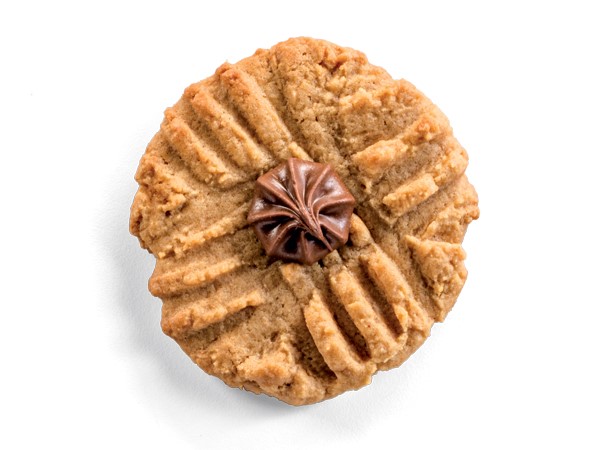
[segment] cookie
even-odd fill
[[[433,323],[444,320],[466,281],[465,256],[461,244],[468,224],[479,216],[477,195],[464,174],[468,160],[443,113],[408,81],[392,79],[383,69],[370,64],[362,53],[321,40],[294,38],[233,64],[224,63],[213,76],[188,87],[179,101],[166,111],[161,127],[148,146],[135,176],[139,186],[131,209],[130,230],[157,259],[149,284],[150,292],[163,300],[161,327],[205,371],[220,378],[230,386],[270,395],[293,405],[311,404],[369,384],[375,372],[399,366],[427,339]],[[301,189],[320,221],[317,225],[290,206],[288,215],[274,201],[289,202],[290,194],[269,196],[269,176],[272,183],[297,189],[299,179],[306,183]],[[330,200],[317,200],[317,189]]]

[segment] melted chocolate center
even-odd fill
[[[291,158],[258,178],[256,182],[254,196],[248,216],[248,222],[253,225],[256,234],[268,255],[279,259],[311,265],[348,241],[349,223],[355,204],[355,200],[342,181],[328,165]]]

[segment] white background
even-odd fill
[[[395,448],[600,448],[599,290],[600,266],[598,178],[600,114],[600,16],[591,2],[389,2],[368,1],[333,4],[324,1],[282,2],[271,6],[258,2],[120,3],[3,2],[0,8],[0,178],[1,212],[0,447],[4,449],[62,448],[67,449],[176,449],[377,448],[390,444]],[[373,63],[383,66],[396,78],[407,78],[434,100],[451,119],[455,133],[470,155],[468,174],[480,194],[481,219],[471,225],[465,243],[469,279],[454,310],[419,351],[399,369],[376,375],[371,386],[314,406],[294,408],[273,399],[234,390],[199,370],[160,329],[160,302],[146,291],[154,261],[128,233],[129,208],[136,188],[133,176],[145,146],[158,128],[165,108],[175,102],[187,85],[210,75],[225,59],[232,62],[298,34],[319,37],[364,51]]]

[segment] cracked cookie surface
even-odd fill
[[[467,154],[453,135],[447,119],[437,107],[406,80],[394,80],[382,69],[369,64],[363,53],[319,40],[297,37],[234,64],[223,64],[214,75],[187,88],[179,101],[165,112],[164,122],[148,146],[135,176],[140,186],[131,209],[130,230],[156,258],[156,266],[149,283],[150,292],[163,300],[161,326],[203,370],[222,379],[228,385],[271,395],[293,405],[313,403],[368,384],[376,371],[397,367],[424,342],[434,322],[443,320],[453,305],[467,277],[461,244],[468,224],[479,216],[476,192],[466,179]],[[268,259],[247,220],[256,178],[291,157],[330,164],[356,199],[348,243],[310,266]]]

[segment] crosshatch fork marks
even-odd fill
[[[434,321],[444,320],[466,278],[461,244],[467,224],[478,216],[476,194],[463,174],[468,161],[442,113],[408,82],[394,81],[381,69],[370,66],[362,53],[319,41],[299,37],[234,64],[224,64],[210,78],[190,86],[179,103],[167,110],[158,136],[149,145],[137,178],[141,186],[132,208],[131,230],[158,258],[158,266],[149,283],[151,292],[163,299],[163,327],[202,368],[233,386],[269,394],[292,404],[313,403],[369,383],[374,372],[399,365],[425,340]],[[360,202],[352,219],[349,243],[310,268],[267,259],[245,220],[253,179],[290,157],[331,163]]]

